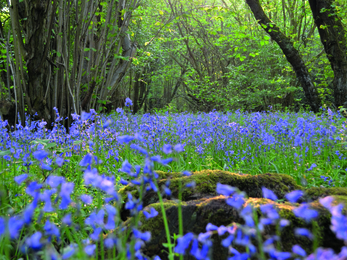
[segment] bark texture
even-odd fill
[[[314,112],[318,112],[320,105],[320,99],[317,91],[313,83],[306,66],[298,51],[294,46],[289,37],[283,34],[280,30],[267,16],[261,6],[259,0],[246,0],[246,2],[249,6],[260,26],[270,35],[271,39],[275,41],[280,47],[289,63],[291,64],[302,87],[304,91],[306,99]]]
[[[332,83],[334,91],[335,107],[343,106],[347,108],[347,52],[346,33],[340,18],[338,17],[336,8],[335,7],[336,3],[332,0],[309,0],[310,7],[313,15],[314,20],[319,32],[322,43],[334,73],[334,78]]]

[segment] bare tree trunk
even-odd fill
[[[288,61],[292,66],[296,74],[296,76],[300,82],[305,94],[305,96],[313,112],[318,112],[320,107],[320,98],[308,72],[307,68],[298,51],[290,40],[290,38],[286,37],[275,24],[271,22],[264,12],[258,0],[246,0],[246,2],[249,6],[259,24],[271,37],[279,46],[282,50]]]
[[[336,2],[332,0],[309,0],[310,5],[315,23],[318,29],[322,43],[334,73],[334,78],[332,83],[334,91],[335,105],[337,107],[343,106],[347,109],[347,47],[345,29],[340,19],[337,14],[337,11],[335,7]]]

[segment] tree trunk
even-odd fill
[[[332,84],[333,85],[335,102],[336,107],[344,106],[347,109],[347,47],[345,31],[340,18],[338,17],[336,8],[334,7],[336,3],[332,0],[309,0],[310,7],[313,15],[314,20],[319,32],[322,43],[334,73],[334,78]]]
[[[292,66],[296,74],[296,76],[300,82],[305,94],[305,96],[313,112],[318,112],[320,105],[320,100],[316,89],[314,85],[308,72],[307,68],[298,51],[293,45],[289,37],[285,36],[275,24],[267,17],[262,8],[258,0],[246,0],[246,2],[249,6],[259,24],[271,37],[279,46],[282,50],[288,61]]]

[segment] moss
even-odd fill
[[[318,198],[323,197],[334,195],[338,195],[347,196],[347,188],[341,187],[331,188],[313,187],[308,189],[305,192],[308,199],[310,199],[314,200]]]
[[[144,209],[144,210],[148,211],[150,207],[154,208],[158,213],[156,217],[148,219],[145,217],[142,210],[139,215],[139,219],[142,224],[139,228],[140,231],[146,231],[151,230],[152,234],[151,233],[152,237],[158,236],[165,228],[160,203],[154,203]],[[167,201],[163,203],[163,204],[165,211],[172,207],[177,207],[178,203],[171,201]],[[182,207],[186,204],[182,203]]]

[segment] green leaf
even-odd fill
[[[5,150],[7,151],[0,151],[0,156],[3,156],[11,154],[11,151],[9,150]]]
[[[90,51],[90,48],[85,48],[84,51]]]

